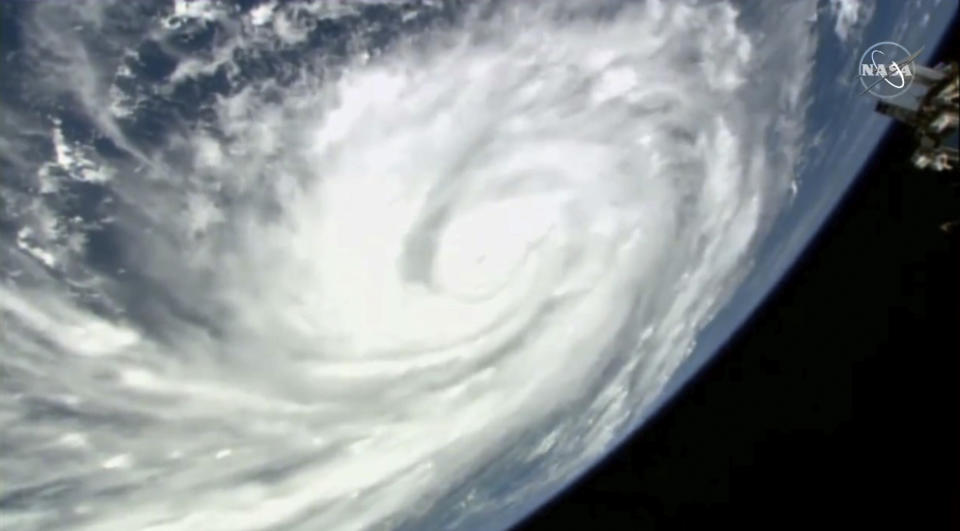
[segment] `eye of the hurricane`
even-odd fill
[[[468,298],[482,298],[503,289],[510,283],[518,279],[518,269],[524,268],[528,270],[536,267],[536,246],[546,238],[554,220],[554,214],[544,201],[514,199],[475,207],[454,217],[444,229],[438,242],[433,265],[432,277],[437,288],[452,295]]]

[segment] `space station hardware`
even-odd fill
[[[935,67],[915,66],[914,71],[916,83],[925,90],[912,101],[878,101],[875,108],[876,112],[889,116],[911,128],[918,140],[919,146],[911,159],[917,168],[941,171],[955,169],[958,158],[958,152],[956,144],[957,132],[960,121],[958,114],[958,94],[960,90],[958,79],[958,66],[956,62],[939,64]]]
[[[924,91],[912,98],[902,97],[892,100],[882,100],[877,102],[875,110],[904,124],[912,130],[918,145],[911,158],[911,162],[919,169],[939,171],[952,171],[952,175],[958,175],[958,127],[960,120],[958,113],[958,97],[960,93],[959,68],[956,62],[940,63],[933,68],[918,65],[913,68],[915,84]],[[960,225],[960,220],[943,224],[940,228],[949,233]]]

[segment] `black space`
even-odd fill
[[[960,230],[949,236],[938,229],[942,222],[960,217],[958,175],[915,171],[908,162],[915,145],[909,131],[894,127],[827,226],[780,287],[692,385],[633,439],[567,493],[517,528],[522,531],[593,529],[598,531],[704,529],[861,528],[935,530],[960,529],[958,483],[958,357],[960,341]],[[937,59],[957,59],[959,29],[955,20]]]

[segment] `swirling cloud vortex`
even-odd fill
[[[524,493],[559,485],[601,454],[639,417],[695,343],[697,333],[735,289],[791,184],[795,144],[803,129],[797,87],[755,81],[774,59],[794,73],[804,66],[811,48],[800,32],[781,43],[748,25],[727,3],[651,2],[625,5],[568,1],[537,7],[523,3],[480,3],[455,22],[421,30],[378,50],[353,45],[336,68],[300,65],[284,84],[271,79],[244,81],[234,53],[185,58],[151,91],[160,95],[223,67],[234,88],[205,107],[205,120],[164,132],[151,148],[138,143],[123,126],[138,116],[137,93],[108,76],[71,89],[92,123],[127,156],[110,159],[87,149],[87,162],[64,169],[66,182],[97,171],[118,205],[110,211],[124,271],[107,273],[85,264],[82,246],[57,247],[58,238],[39,241],[42,231],[23,222],[20,269],[35,272],[3,283],[0,306],[8,325],[0,441],[8,495],[3,512],[17,524],[99,529],[256,529],[273,526],[334,530],[393,526],[428,513],[446,495],[466,512],[522,502]],[[286,7],[270,5],[237,19],[219,48],[278,55],[299,41]],[[486,500],[470,478],[489,463],[536,463],[525,486]],[[82,269],[102,309],[70,293],[64,284]],[[142,39],[159,39],[197,21],[184,12],[178,24],[158,24]],[[61,54],[84,47],[62,36],[45,44]],[[88,53],[83,68],[108,69]],[[55,119],[51,138],[68,146]],[[430,5],[402,12],[405,22]],[[313,17],[331,5],[311,4]]]

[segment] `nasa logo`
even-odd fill
[[[860,59],[858,75],[865,92],[869,92],[873,96],[886,99],[894,98],[908,91],[914,80],[913,68],[911,64],[915,58],[905,47],[897,43],[889,41],[883,41],[873,45],[866,50]]]

